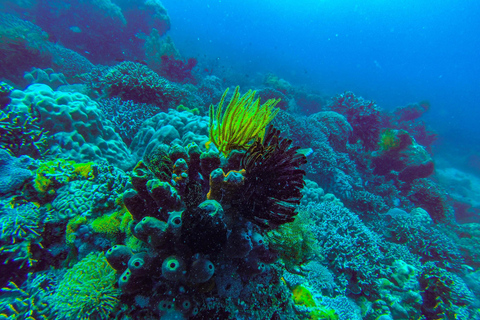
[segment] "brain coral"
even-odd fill
[[[71,159],[81,163],[94,160],[100,161],[105,160],[123,169],[133,167],[136,161],[121,138],[114,130],[110,123],[102,114],[97,103],[81,93],[71,93],[55,91],[43,84],[33,84],[23,91],[19,90],[13,91],[11,95],[12,101],[10,106],[15,112],[27,114],[35,110],[39,113],[40,119],[39,124],[53,135],[52,151],[61,155],[62,158]]]
[[[95,203],[95,191],[98,187],[98,186],[89,181],[83,181],[75,180],[57,190],[57,196],[52,204],[56,214],[51,214],[50,219],[52,222],[65,221],[76,216],[83,215],[91,215],[91,210]]]

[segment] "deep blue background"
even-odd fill
[[[254,75],[258,72],[273,72],[294,84],[305,84],[328,95],[332,95],[348,90],[369,99],[373,99],[383,108],[388,109],[422,100],[430,100],[431,110],[426,116],[428,120],[441,135],[440,140],[446,151],[450,148],[467,148],[474,153],[480,146],[480,42],[478,34],[480,30],[480,2],[471,0],[461,1],[393,1],[367,0],[363,1],[277,0],[226,0],[218,1],[192,0],[186,1],[162,0],[172,20],[171,35],[183,56],[206,56],[232,68],[240,73]]]

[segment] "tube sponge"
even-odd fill
[[[134,218],[139,220],[146,216],[150,211],[145,201],[137,191],[133,189],[127,189],[123,194],[123,202],[128,210]]]
[[[126,269],[120,277],[118,281],[119,288],[124,292],[128,292],[131,291],[134,286],[133,285],[133,281],[131,281],[132,274],[131,273],[129,269]]]
[[[134,228],[134,235],[139,239],[155,247],[162,246],[167,240],[167,223],[156,218],[147,216],[142,219]]]
[[[138,253],[131,257],[129,261],[128,262],[128,268],[130,271],[132,275],[140,275],[145,272],[148,267],[148,263],[147,254],[144,252],[140,252],[142,253]]]
[[[182,224],[182,212],[175,211],[169,213],[169,216],[167,224],[168,224],[167,229],[168,231],[174,233],[172,234],[177,234],[180,232]]]
[[[248,234],[247,230],[237,228],[232,230],[228,237],[226,244],[226,255],[231,258],[243,258],[247,256],[253,248],[251,238]]]
[[[187,208],[182,214],[182,227],[180,240],[194,252],[206,254],[217,252],[221,250],[227,238],[227,226],[224,220],[224,212],[222,206],[216,201],[210,199],[199,204],[197,208]]]
[[[187,295],[180,295],[182,296],[177,296],[175,299],[175,310],[179,311],[183,314],[188,316],[193,315],[194,315],[195,312],[198,313],[198,309],[196,306],[194,301]]]
[[[171,281],[177,281],[182,280],[185,274],[185,264],[183,260],[183,259],[178,256],[169,256],[163,261],[162,266],[162,274],[165,279]]]
[[[129,261],[133,254],[131,250],[127,246],[121,245],[115,245],[106,252],[105,256],[110,266],[116,270],[122,272],[127,268]]]
[[[190,267],[189,274],[188,273],[189,282],[196,284],[202,283],[206,282],[211,279],[215,271],[215,268],[213,264],[210,260],[204,258],[200,258],[195,260]]]
[[[166,211],[170,211],[179,210],[182,204],[180,196],[177,192],[178,191],[167,182],[160,181],[159,179],[151,179],[146,184],[149,195],[154,199],[156,203],[162,210]]]

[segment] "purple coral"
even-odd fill
[[[189,82],[195,84],[196,80],[192,73],[192,69],[197,65],[197,60],[194,58],[190,58],[186,61],[180,59],[176,59],[173,55],[162,55],[161,58],[160,75],[166,78],[171,81],[179,83],[184,83]]]
[[[366,100],[360,97],[356,97],[352,92],[346,92],[334,97],[329,107],[333,110],[345,116],[353,129],[353,133],[350,138],[351,142],[355,143],[360,140],[365,150],[370,151],[377,149],[379,138],[380,130],[382,126],[382,120],[378,106],[372,101]]]

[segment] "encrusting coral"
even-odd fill
[[[277,99],[270,99],[260,106],[260,98],[255,99],[256,91],[249,91],[240,97],[238,85],[222,117],[223,104],[229,89],[225,90],[216,110],[212,104],[209,109],[210,119],[209,140],[227,157],[230,152],[235,149],[245,150],[249,148],[255,139],[263,137],[266,127],[279,111],[279,109],[274,109],[275,105],[281,100]]]

